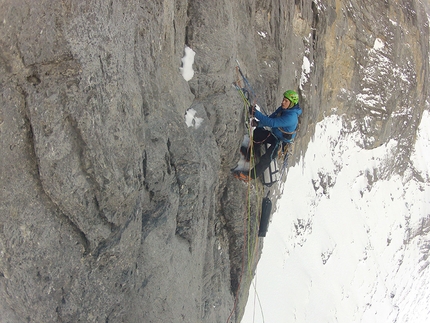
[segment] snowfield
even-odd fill
[[[258,295],[251,289],[243,322],[308,323],[313,322],[379,322],[409,322],[418,323],[430,322],[430,270],[428,257],[430,246],[430,116],[426,111],[423,116],[410,167],[403,176],[393,175],[387,180],[379,180],[379,174],[387,174],[390,170],[385,168],[389,160],[396,157],[391,149],[397,143],[393,140],[386,145],[370,150],[362,150],[357,144],[360,135],[356,133],[343,134],[341,117],[331,115],[317,125],[315,137],[300,163],[289,170],[283,193],[265,239],[263,252],[254,281]]]

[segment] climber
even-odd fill
[[[260,176],[270,164],[272,160],[276,157],[279,147],[284,143],[288,143],[292,141],[296,135],[296,131],[298,124],[298,119],[302,112],[298,104],[299,97],[296,91],[290,90],[283,93],[283,100],[281,106],[273,113],[269,116],[264,115],[253,106],[249,107],[250,116],[254,116],[250,124],[255,127],[253,134],[253,139],[255,154],[259,155],[261,145],[267,143],[271,146],[266,150],[265,154],[261,156],[257,165],[249,172],[251,179],[254,179]],[[248,172],[240,171],[235,171],[234,176],[245,181],[249,180],[248,176]],[[241,152],[248,161],[251,154],[248,147],[241,147]],[[263,128],[269,126],[270,130]]]

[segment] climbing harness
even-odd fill
[[[297,132],[296,130],[292,132],[288,132],[284,131],[281,127],[276,128],[282,133],[285,139],[290,140],[292,139],[292,135],[296,133]]]

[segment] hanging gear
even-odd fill
[[[268,193],[266,197],[262,199],[262,205],[260,222],[258,236],[261,237],[265,237],[268,229],[269,223],[272,207],[272,203],[268,196],[270,194]]]

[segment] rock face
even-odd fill
[[[259,104],[272,112],[284,90],[299,88],[304,115],[293,155],[296,159],[305,152],[315,124],[328,114],[336,113],[346,115],[345,131],[359,128],[363,135],[362,147],[369,148],[383,144],[391,138],[399,139],[399,156],[390,167],[395,172],[402,172],[423,110],[428,102],[428,20],[420,1],[312,1],[179,1],[49,1],[1,0],[0,5],[0,88],[1,184],[0,219],[0,322],[215,322],[240,321],[250,282],[248,264],[252,270],[258,257],[243,252],[250,241],[254,244],[257,238],[254,228],[245,235],[248,187],[230,176],[230,168],[235,165],[244,131],[242,102],[231,85],[236,76],[234,67],[237,59],[257,92]],[[186,44],[196,52],[193,78],[187,83],[179,71]],[[203,121],[200,127],[187,127],[183,115],[192,107]],[[258,203],[251,203],[253,216]]]

